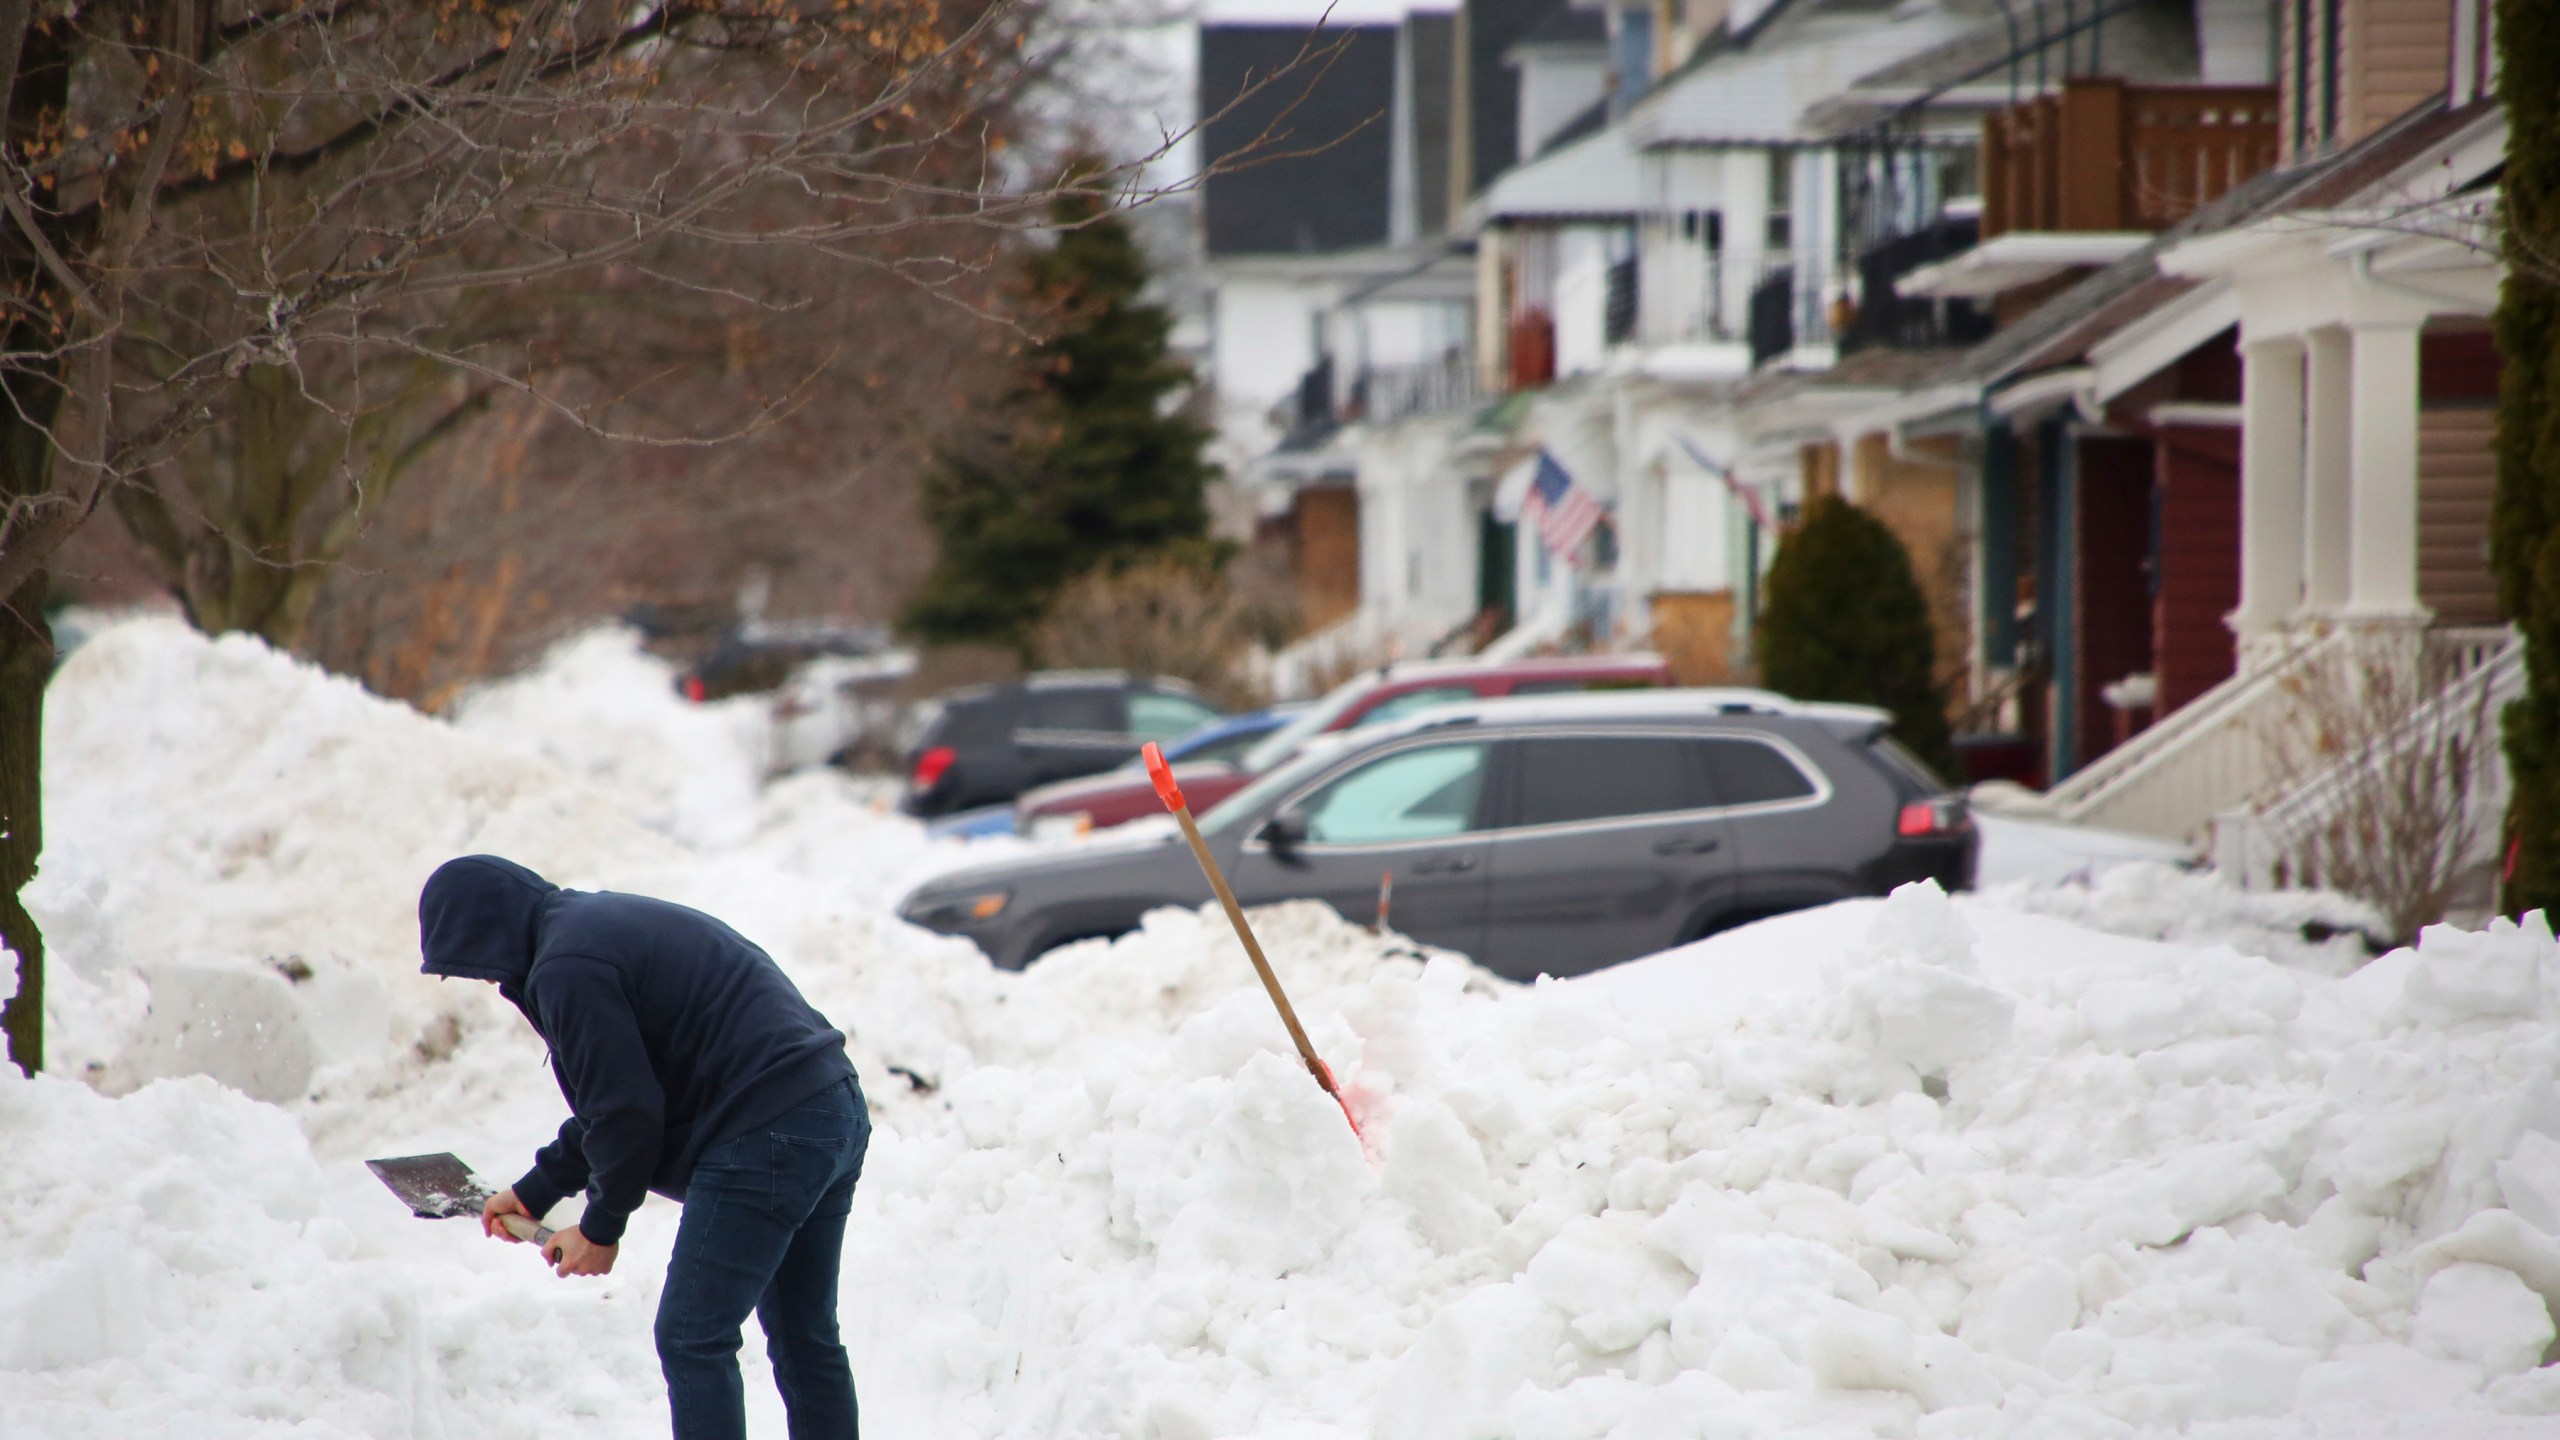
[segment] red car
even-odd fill
[[[1675,682],[1665,661],[1655,654],[1565,656],[1496,663],[1466,660],[1396,663],[1347,681],[1234,761],[1174,766],[1174,774],[1193,811],[1201,814],[1266,771],[1293,757],[1312,737],[1347,731],[1397,718],[1432,706],[1476,699],[1672,686]],[[1016,803],[1016,833],[1032,836],[1069,825],[1079,830],[1107,828],[1163,811],[1146,775],[1116,771],[1028,790]]]

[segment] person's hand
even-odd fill
[[[618,1254],[618,1245],[598,1245],[589,1241],[578,1227],[570,1226],[555,1233],[545,1249],[545,1258],[554,1264],[556,1274],[563,1278],[578,1275],[602,1276],[610,1273]]]
[[[524,1242],[502,1225],[499,1216],[511,1214],[522,1217],[529,1222],[538,1224],[540,1217],[533,1215],[520,1201],[510,1187],[490,1197],[484,1204],[482,1217],[484,1233],[512,1244]]]

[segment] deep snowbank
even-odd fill
[[[640,1435],[664,1425],[647,1330],[675,1210],[645,1208],[612,1280],[570,1285],[460,1224],[409,1220],[355,1163],[359,1156],[451,1147],[504,1178],[559,1114],[535,1044],[475,988],[414,981],[414,887],[437,859],[491,847],[576,883],[653,891],[715,909],[772,948],[819,1004],[847,1025],[882,1122],[848,1244],[846,1326],[877,1433],[945,1436],[1615,1437],[2552,1434],[2560,1383],[2540,1367],[2560,1286],[2560,950],[2543,927],[2445,933],[2337,979],[2342,951],[2278,942],[2286,915],[2170,872],[2119,873],[2094,890],[1943,899],[1925,891],[1781,920],[1584,981],[1517,989],[1294,905],[1259,922],[1318,1045],[1352,1084],[1374,1155],[1304,1077],[1222,920],[1168,912],[1122,943],[1077,947],[1015,977],[887,917],[886,900],[953,854],[823,775],[771,792],[733,846],[691,852],[649,830],[630,803],[500,741],[418,719],[244,644],[210,645],[164,624],[105,634],[57,682],[48,767],[56,806],[41,907],[74,971],[56,1014],[119,1089],[204,1050],[136,1039],[141,999],[182,992],[155,965],[256,981],[315,1051],[309,1090],[279,1110],[200,1079],[160,1080],[114,1100],[57,1080],[0,1085],[0,1435]],[[227,991],[193,1005],[203,1025],[241,1023]],[[374,1007],[317,1004],[332,982]]]

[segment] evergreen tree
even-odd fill
[[[1766,579],[1764,608],[1757,628],[1757,655],[1764,685],[1797,699],[1871,704],[1893,713],[1893,733],[1905,746],[1950,778],[1959,777],[1942,693],[1935,679],[1934,640],[1928,606],[1903,545],[1884,524],[1844,499],[1826,494],[1807,506],[1799,526],[1782,539]]]
[[[1028,651],[1037,623],[1066,582],[1088,571],[1170,553],[1211,554],[1204,488],[1214,472],[1203,454],[1208,428],[1169,406],[1192,377],[1166,347],[1173,320],[1162,307],[1141,301],[1148,268],[1128,226],[1100,197],[1069,193],[1051,208],[1057,241],[1030,260],[1023,292],[1028,325],[1046,332],[1032,347],[996,427],[943,448],[923,490],[923,513],[938,537],[935,563],[905,614],[906,629],[927,642],[993,643]]]

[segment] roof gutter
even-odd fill
[[[2015,421],[2038,417],[2049,410],[2068,404],[2083,420],[2101,424],[2104,413],[2097,400],[2097,373],[2094,367],[2083,365],[2033,376],[1986,396],[1986,405],[1992,416]]]

